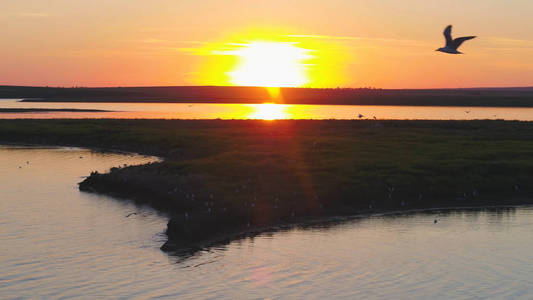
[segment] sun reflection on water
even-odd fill
[[[253,119],[273,120],[282,119],[287,119],[291,118],[291,114],[287,110],[292,105],[288,105],[269,103],[265,103],[261,104],[252,104],[248,105],[254,110],[246,118]]]

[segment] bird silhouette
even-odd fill
[[[457,50],[463,43],[464,42],[471,39],[476,38],[476,36],[471,36],[461,37],[454,39],[453,39],[451,34],[452,30],[452,25],[448,25],[445,29],[443,33],[445,37],[446,43],[445,47],[442,47],[436,50],[442,52],[450,54],[463,54]]]

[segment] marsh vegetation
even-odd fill
[[[498,121],[281,121],[245,121],[117,120],[0,120],[0,142],[69,145],[137,152],[161,156],[165,161],[139,166],[114,168],[107,174],[93,173],[79,185],[82,190],[108,194],[149,204],[172,215],[168,231],[171,240],[179,242],[196,242],[285,223],[300,222],[308,218],[409,209],[460,206],[511,205],[533,202],[533,123]]]

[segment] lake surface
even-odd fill
[[[39,108],[60,109],[64,108],[109,110],[113,112],[50,112],[28,113],[0,113],[0,118],[8,119],[19,118],[126,118],[171,119],[311,119],[360,119],[358,115],[362,115],[361,119],[416,119],[439,120],[503,119],[512,120],[533,121],[533,108],[466,107],[397,106],[367,106],[333,105],[289,105],[267,104],[208,104],[186,103],[77,103],[18,102],[18,100],[0,99],[0,108]]]
[[[166,218],[145,207],[139,207],[125,201],[79,192],[76,184],[93,170],[104,171],[113,166],[144,163],[155,158],[120,154],[103,154],[75,148],[51,148],[47,149],[0,147],[0,298],[105,298],[144,299],[148,298],[187,299],[219,298],[226,299],[250,298],[373,299],[464,299],[499,298],[533,299],[533,207],[502,209],[437,212],[372,217],[325,225],[261,235],[187,255],[168,255],[159,250],[165,239]],[[125,217],[134,211],[138,214]]]

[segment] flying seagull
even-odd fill
[[[452,39],[451,33],[452,29],[452,25],[450,25],[445,28],[444,32],[445,40],[446,38],[446,43],[445,47],[440,48],[436,50],[442,52],[452,54],[463,54],[457,50],[461,45],[464,42],[471,39],[475,38],[477,36],[471,36],[461,37],[454,39]]]

